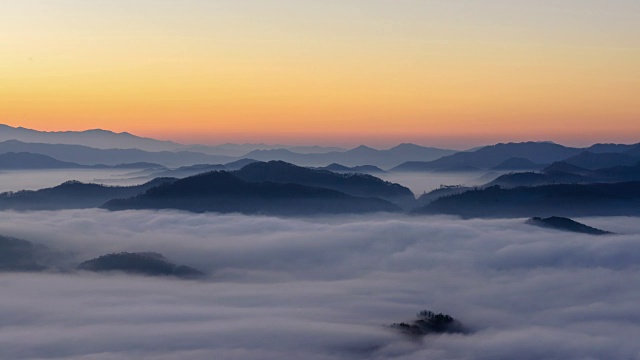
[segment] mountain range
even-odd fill
[[[425,147],[413,144],[401,144],[387,150],[378,150],[362,145],[350,150],[342,152],[334,152],[310,154],[299,154],[286,149],[268,150],[258,150],[248,153],[244,157],[263,161],[280,160],[298,165],[319,167],[337,163],[344,166],[352,166],[371,165],[383,168],[388,168],[393,167],[407,161],[418,160],[432,160],[457,152],[453,150]]]
[[[102,207],[109,210],[144,209],[174,209],[195,212],[216,212],[225,213],[234,212],[250,214],[287,215],[292,216],[322,214],[366,213],[377,212],[393,212],[400,211],[399,207],[385,200],[369,197],[357,197],[334,190],[291,183],[257,182],[248,182],[231,173],[224,171],[215,171],[182,179],[150,189],[144,193],[127,199],[115,199],[108,202]]]
[[[131,163],[126,163],[114,165],[105,165],[101,164],[93,165],[82,165],[77,163],[61,161],[46,155],[23,152],[16,153],[12,152],[0,154],[0,170],[39,170],[62,169],[148,169],[158,171],[166,168],[159,164],[143,162]]]
[[[363,146],[343,152],[334,151],[326,153],[297,153],[286,149],[264,150],[256,150],[242,156],[237,157],[218,155],[212,155],[200,152],[182,150],[178,151],[148,151],[137,148],[114,148],[104,149],[74,144],[33,143],[13,139],[0,142],[0,153],[17,152],[26,152],[50,156],[60,161],[67,162],[72,162],[83,165],[94,165],[98,164],[113,165],[129,162],[143,162],[156,163],[169,167],[178,167],[205,164],[222,164],[243,159],[252,159],[261,161],[280,160],[304,166],[326,166],[336,163],[346,166],[369,166],[369,170],[375,171],[375,167],[390,167],[412,159],[431,159],[455,152],[454,151],[423,147],[411,144],[403,144],[388,150],[378,150]]]
[[[549,142],[524,142],[522,143],[502,143],[483,147],[474,151],[460,152],[431,161],[416,161],[406,162],[389,170],[396,172],[435,171],[486,170],[492,169],[509,170],[537,169],[558,161],[566,160],[585,163],[597,160],[602,163],[616,159],[620,162],[613,165],[630,163],[632,157],[640,156],[635,154],[640,151],[640,145],[596,144],[586,148],[573,148]],[[608,153],[603,151],[617,151]],[[585,159],[588,155],[590,159]]]
[[[391,202],[403,208],[409,208],[415,205],[415,196],[409,189],[403,186],[385,181],[371,175],[355,173],[340,174],[325,170],[311,169],[280,161],[272,161],[268,162],[256,162],[247,165],[233,174],[243,180],[251,182],[271,182],[283,184],[293,183],[308,186],[325,188],[334,190],[358,197],[377,197]]]
[[[472,217],[503,218],[526,217],[540,217],[561,216],[565,217],[582,216],[640,216],[640,181],[631,182],[582,184],[562,184],[527,187],[504,188],[497,186],[470,190],[457,194],[441,197],[424,206],[413,211],[417,214],[441,214],[456,215],[467,218]]]
[[[10,192],[0,193],[0,210],[54,210],[67,209],[96,208],[100,206],[111,199],[126,198],[134,196],[144,192],[156,186],[172,182],[177,179],[165,178],[158,178],[141,185],[133,186],[106,186],[98,184],[89,184],[76,181],[69,181],[57,186],[33,191],[31,190],[24,190],[16,192]]]
[[[540,172],[520,172],[505,174],[488,183],[487,186],[498,185],[504,187],[533,186],[552,184],[603,183],[625,182],[632,181],[640,181],[640,159],[635,159],[635,164],[631,166],[616,166],[603,168],[599,168],[592,170],[577,166],[564,161],[554,163],[544,169]]]
[[[202,145],[187,145],[174,142],[138,136],[125,132],[118,133],[106,130],[96,129],[81,131],[41,131],[20,127],[16,127],[0,124],[0,141],[13,140],[18,140],[22,142],[33,143],[79,145],[100,149],[138,149],[153,152],[170,151],[174,152],[181,151],[188,151],[220,156],[239,157],[253,150],[285,148],[302,153],[311,153],[335,151],[344,151],[344,149],[337,147],[311,146],[293,146],[258,144],[224,144],[212,146]]]

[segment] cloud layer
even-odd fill
[[[84,210],[51,212],[3,213],[0,233],[41,243],[69,254],[63,267],[106,253],[124,251],[158,251],[173,261],[207,271],[211,276],[207,281],[184,281],[120,275],[101,275],[86,273],[0,274],[0,358],[25,359],[58,358],[85,359],[351,359],[355,358],[378,359],[561,359],[576,358],[639,359],[640,347],[635,340],[640,337],[640,288],[637,281],[640,271],[640,231],[637,218],[601,218],[579,219],[588,224],[624,235],[595,237],[528,226],[521,220],[462,220],[445,217],[411,217],[398,215],[295,219],[169,212]],[[414,342],[384,325],[409,320],[422,308],[450,314],[475,331],[468,335],[441,335]]]

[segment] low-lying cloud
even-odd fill
[[[3,212],[0,234],[40,243],[67,254],[64,266],[70,268],[87,259],[111,252],[155,251],[180,264],[196,267],[210,274],[209,280],[195,281],[80,272],[0,274],[0,358],[23,359],[59,358],[82,359],[355,359],[573,359],[639,359],[640,309],[637,305],[640,300],[640,231],[637,218],[593,218],[580,221],[623,235],[596,237],[524,225],[523,219],[495,220],[462,220],[446,217],[416,217],[393,215],[291,219],[236,215],[194,214],[177,212],[80,210],[49,212]],[[446,312],[462,322],[472,333],[429,336],[418,342],[384,325],[410,320],[422,309]]]

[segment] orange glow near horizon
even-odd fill
[[[0,123],[51,131],[102,128],[185,142],[214,143],[234,142],[307,143],[353,145],[361,143],[386,144],[408,141],[441,146],[512,140],[551,140],[573,144],[599,141],[640,142],[640,31],[636,21],[640,8],[631,1],[613,1],[631,11],[604,12],[595,4],[576,13],[552,11],[527,0],[510,8],[505,1],[492,0],[482,4],[455,5],[437,1],[400,0],[396,4],[350,0],[331,2],[279,0],[268,6],[258,1],[221,1],[214,5],[196,1],[157,1],[137,0],[130,3],[26,0],[9,2],[10,20],[0,25]],[[597,21],[606,22],[606,31],[592,26]]]

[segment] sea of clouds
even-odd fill
[[[0,273],[0,359],[464,359],[640,359],[640,227],[638,218],[585,218],[580,221],[621,235],[599,237],[551,230],[525,224],[523,219],[493,220],[461,220],[456,218],[391,215],[284,219],[271,217],[144,211],[107,212],[99,209],[45,212],[1,212],[0,234],[43,244],[64,254],[60,270],[48,273]],[[80,262],[107,253],[122,251],[155,251],[180,264],[196,267],[211,275],[205,280],[194,281],[115,274],[98,274],[68,271]],[[417,312],[424,309],[451,314],[472,331],[468,334],[435,335],[419,340],[408,338],[388,327],[392,322],[411,321]]]

